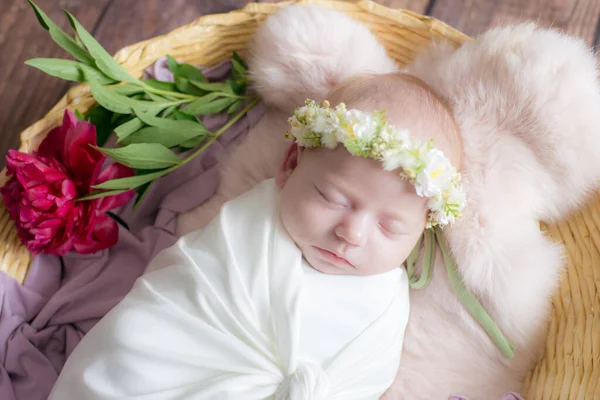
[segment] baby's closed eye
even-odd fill
[[[405,233],[405,228],[404,224],[400,221],[386,218],[379,221],[379,227],[387,233],[393,235],[401,235]]]
[[[349,206],[349,202],[345,197],[340,194],[333,191],[321,189],[315,185],[313,185],[314,188],[321,197],[332,205],[338,207],[342,207],[344,208]]]

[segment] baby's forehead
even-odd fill
[[[333,150],[325,149],[309,149],[308,151],[316,154],[317,158],[313,161],[314,174],[320,181],[344,187],[358,197],[379,197],[392,198],[415,194],[414,187],[399,175],[399,171],[385,171],[381,161],[352,155],[342,145]]]

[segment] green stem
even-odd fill
[[[219,92],[221,96],[225,97],[236,98],[242,100],[246,100],[253,99],[256,97],[254,96],[243,96],[230,93],[223,92]]]
[[[172,172],[174,170],[186,164],[202,152],[215,141],[219,138],[219,136],[232,126],[236,122],[248,112],[252,107],[258,103],[259,98],[255,97],[249,104],[236,115],[232,118],[224,125],[213,134],[210,140],[209,140],[203,145],[189,156],[187,157],[178,164],[168,169],[166,173]]]
[[[155,88],[149,85],[148,85],[142,81],[139,81],[139,85],[145,89],[146,90],[154,94],[167,96],[184,99],[191,101],[196,99],[199,97],[191,95],[190,95],[183,93],[168,91],[163,90]]]

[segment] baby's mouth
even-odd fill
[[[340,266],[350,267],[355,268],[349,261],[333,252],[320,248],[315,246],[315,247],[319,252],[324,259],[329,262]]]

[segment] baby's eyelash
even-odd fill
[[[324,199],[329,201],[321,191],[316,185],[313,185],[314,188],[320,196]]]
[[[332,200],[328,197],[315,185],[313,185],[315,189],[322,198],[329,203],[338,207],[345,207],[345,205],[339,202],[335,201]]]

